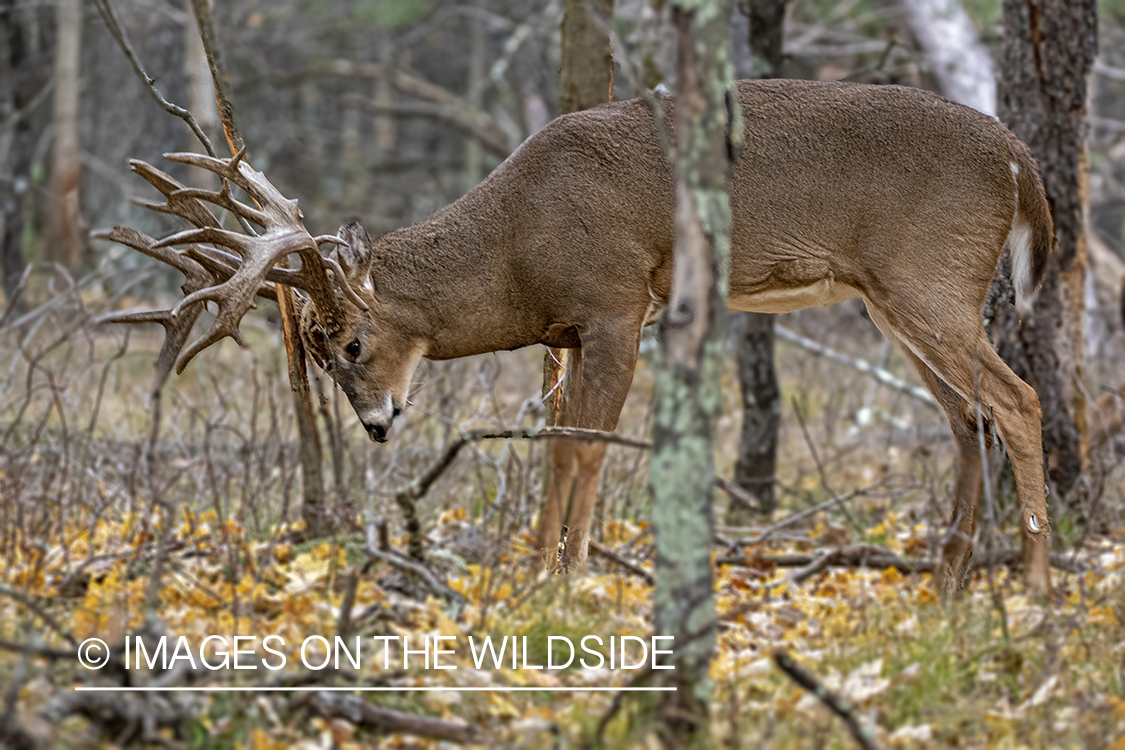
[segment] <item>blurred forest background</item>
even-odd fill
[[[159,155],[200,148],[187,127],[152,100],[91,1],[0,0],[0,586],[0,675],[12,745],[173,742],[194,746],[347,746],[369,735],[530,747],[630,738],[635,717],[614,701],[395,698],[383,715],[320,695],[310,701],[190,699],[101,701],[60,687],[90,676],[65,661],[76,641],[95,634],[114,645],[124,633],[258,632],[431,632],[646,632],[651,563],[645,452],[612,447],[606,464],[591,575],[553,588],[522,565],[543,491],[544,444],[487,442],[471,445],[422,498],[405,491],[464,429],[542,426],[542,351],[526,350],[423,366],[408,410],[388,445],[371,446],[345,400],[321,373],[311,371],[330,507],[344,522],[328,541],[300,539],[298,447],[276,306],[265,302],[242,323],[248,350],[224,341],[167,384],[155,431],[152,367],[160,332],[94,325],[99,314],[175,301],[179,277],[127,248],[89,239],[89,231],[122,223],[162,237],[173,225],[132,201],[156,196],[128,171],[129,158],[145,159],[188,184],[205,180]],[[863,574],[829,574],[798,597],[774,588],[788,569],[818,562],[812,550],[868,544],[919,560],[934,557],[947,521],[955,451],[944,418],[920,390],[920,381],[854,301],[778,317],[778,512],[769,518],[732,514],[717,530],[720,603],[731,615],[714,666],[716,733],[725,746],[840,742],[845,733],[822,708],[804,703],[761,657],[785,642],[860,707],[882,740],[944,747],[958,741],[1107,744],[1125,732],[1125,694],[1118,670],[1125,590],[1115,571],[1124,565],[1125,491],[1121,436],[1099,440],[1076,490],[1050,499],[1055,548],[1060,554],[1058,610],[1029,603],[1005,567],[974,584],[973,604],[959,616],[934,607],[928,584],[889,563]],[[420,220],[466,193],[523,141],[558,115],[562,0],[244,0],[214,3],[214,17],[249,158],[286,196],[298,198],[314,235],[358,218],[373,236]],[[986,102],[1001,42],[1002,0],[789,0],[784,10],[781,77],[905,84]],[[1090,81],[1088,224],[1083,356],[1088,401],[1121,412],[1125,255],[1125,0],[1098,2],[1099,53]],[[206,61],[191,7],[177,0],[115,0],[112,5],[146,72],[166,99],[191,110],[215,144],[223,141]],[[628,99],[661,83],[675,92],[675,35],[663,0],[615,0],[613,98]],[[722,478],[734,475],[743,416],[735,356],[741,323],[734,324],[715,468]],[[921,17],[937,5],[968,20],[955,44],[970,83],[956,91]],[[402,509],[416,501],[437,581],[365,553],[405,547]],[[619,433],[649,435],[653,344],[648,334]],[[750,12],[771,2],[738,0],[731,21],[736,79],[770,73],[750,47]],[[1001,476],[995,527],[1017,528],[1012,483]],[[388,685],[435,678],[413,674],[344,675],[339,669],[326,679]],[[857,566],[842,557],[784,585],[794,589],[830,565]],[[1041,647],[1034,656],[1010,645],[1020,632]],[[174,685],[201,679],[177,674],[152,677]],[[781,531],[770,525],[818,507]],[[1062,633],[1081,633],[1084,657]],[[541,676],[565,683],[589,675]],[[720,512],[735,500],[716,492]]]

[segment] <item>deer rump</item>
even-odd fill
[[[965,584],[981,484],[974,405],[978,395],[1012,457],[1021,498],[1023,531],[1031,538],[1028,572],[1037,588],[1046,589],[1046,517],[1038,402],[1033,390],[1017,378],[995,354],[982,328],[980,312],[1004,247],[1010,248],[1016,304],[1025,311],[1041,280],[1054,243],[1052,221],[1035,160],[1014,134],[993,118],[930,93],[907,87],[775,80],[738,82],[744,126],[744,147],[730,166],[731,266],[728,304],[732,309],[776,313],[862,297],[879,329],[901,348],[947,415],[959,447],[953,518],[959,532],[943,554],[947,562],[941,585],[948,590]],[[535,341],[583,350],[594,347],[566,398],[575,401],[561,423],[605,429],[614,428],[632,371],[639,336],[625,336],[620,320],[642,327],[655,321],[671,290],[675,207],[673,171],[662,150],[653,115],[647,103],[632,99],[561,117],[528,141],[471,194],[452,206],[449,215],[471,217],[499,204],[516,220],[491,248],[505,269],[518,269],[516,291],[500,297],[516,303],[502,314],[523,320],[522,332],[533,340],[511,340],[493,348],[510,348]],[[560,452],[554,472],[562,488],[546,501],[562,506],[557,520],[548,507],[539,541],[550,549],[579,461]],[[569,505],[571,535],[578,508],[578,562],[585,557],[587,503],[576,495]],[[666,123],[674,122],[674,98],[660,99]],[[611,344],[623,348],[616,359],[600,352]],[[598,460],[588,460],[584,470],[597,470]],[[608,374],[594,372],[593,357]]]

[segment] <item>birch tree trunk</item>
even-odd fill
[[[986,46],[982,44],[972,21],[959,0],[901,0],[908,25],[930,64],[933,73],[940,85],[943,95],[992,116],[996,116],[996,76],[991,56]]]
[[[564,15],[561,27],[561,61],[559,75],[559,95],[560,115],[583,110],[612,100],[613,58],[609,30],[613,24],[614,0],[566,0]],[[547,410],[546,421],[548,425],[556,424],[562,405],[563,389],[559,384],[565,372],[567,350],[548,346],[544,358],[544,373],[543,392]]]
[[[81,167],[78,134],[81,35],[83,15],[82,0],[58,0],[56,52],[55,56],[54,135],[49,183],[49,202],[47,208],[47,258],[73,273],[81,260],[82,240],[79,211],[79,186]]]
[[[733,95],[730,55],[730,0],[675,0],[671,12],[677,33],[676,148],[676,184],[675,249],[671,298],[659,330],[662,358],[655,382],[653,449],[649,483],[652,495],[656,548],[655,635],[674,636],[674,671],[656,673],[678,690],[665,693],[659,726],[667,747],[701,747],[710,745],[708,664],[715,644],[715,612],[710,551],[713,523],[711,499],[714,485],[713,432],[720,405],[725,301],[729,280],[730,206],[727,190],[728,149],[741,135],[727,139],[728,115],[726,96]]]
[[[1012,295],[1008,273],[999,274],[985,311],[996,347],[1013,371],[1036,389],[1043,411],[1043,437],[1050,481],[1057,494],[1067,494],[1084,469],[1086,460],[1086,406],[1082,381],[1085,375],[1083,329],[1087,257],[1085,219],[1088,200],[1087,115],[1087,85],[1097,48],[1096,0],[1004,0],[1004,34],[1001,54],[998,107],[1000,117],[1029,147],[1038,160],[1055,223],[1058,246],[1049,263],[1046,277],[1030,316],[1020,322],[1010,302]]]
[[[742,396],[743,418],[739,452],[734,472],[734,482],[757,498],[759,511],[769,514],[777,507],[774,488],[780,416],[780,393],[774,360],[774,315],[765,313],[739,313],[730,322],[738,334],[737,372]],[[783,58],[783,24],[787,0],[750,0],[747,10],[749,17],[749,41],[755,74],[763,78],[779,77]],[[731,525],[743,525],[751,519],[745,508],[732,502],[728,507],[725,520]]]

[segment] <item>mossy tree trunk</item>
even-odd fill
[[[1026,143],[1037,158],[1054,219],[1058,245],[1031,314],[1021,322],[1011,304],[1011,287],[1006,274],[1000,273],[985,313],[999,353],[1018,375],[1035,388],[1043,411],[1043,439],[1050,480],[1057,494],[1066,495],[1084,470],[1086,451],[1086,404],[1081,381],[1085,376],[1083,327],[1086,265],[1085,207],[1088,201],[1087,110],[1088,79],[1097,49],[1096,0],[1003,0],[1004,33],[999,67],[998,116]]]
[[[780,417],[780,393],[774,361],[774,315],[765,313],[740,313],[732,319],[731,324],[737,334],[738,363],[737,370],[742,396],[743,418],[739,452],[734,472],[734,482],[757,498],[759,511],[769,514],[777,507],[774,487]],[[779,78],[783,59],[783,24],[787,0],[750,0],[746,8],[749,18],[749,42],[754,64],[753,72],[761,78]],[[731,525],[742,525],[750,520],[748,510],[733,502],[727,507],[726,522]]]
[[[656,674],[677,691],[659,694],[665,699],[658,719],[665,746],[701,747],[711,745],[708,716],[710,693],[708,666],[716,639],[711,559],[714,425],[722,399],[720,385],[726,296],[729,280],[730,205],[726,187],[731,146],[741,139],[737,127],[728,141],[727,95],[731,95],[730,0],[675,0],[671,11],[678,39],[675,127],[677,144],[675,160],[676,183],[675,252],[672,294],[659,330],[662,360],[656,376],[652,460],[650,477],[657,556],[655,606],[655,635],[674,636],[674,670]]]

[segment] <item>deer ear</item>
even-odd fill
[[[351,222],[340,227],[336,235],[346,241],[347,245],[337,245],[333,252],[348,278],[349,282],[355,287],[365,286],[373,261],[372,243],[365,229],[357,222]]]

